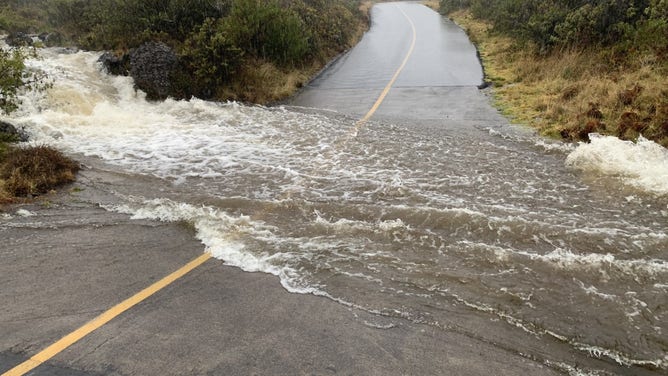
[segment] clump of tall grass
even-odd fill
[[[10,201],[15,197],[25,197],[34,196],[46,193],[58,186],[75,181],[75,175],[80,169],[79,164],[52,147],[46,146],[36,146],[22,147],[10,146],[0,156],[0,201]]]

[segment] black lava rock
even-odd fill
[[[164,99],[168,97],[172,90],[172,79],[178,64],[178,58],[172,49],[163,43],[151,42],[147,42],[131,52],[129,55],[130,61],[130,76],[134,78],[135,86],[146,93],[148,99]]]
[[[9,123],[0,120],[0,134],[8,135],[18,141],[25,142],[29,139],[28,135],[21,129],[16,128],[15,126]]]

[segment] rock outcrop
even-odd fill
[[[15,126],[9,123],[0,120],[0,135],[7,135],[17,141],[26,142],[29,138],[26,132],[21,129],[16,128]]]
[[[15,32],[10,34],[5,38],[5,42],[10,46],[14,47],[18,47],[33,46],[33,38],[31,35],[21,32]]]
[[[171,95],[172,87],[172,80],[178,65],[178,60],[177,56],[172,49],[163,43],[151,42],[146,42],[138,48],[130,52],[129,56],[130,64],[130,75],[134,80],[135,86],[146,93],[148,99],[164,99]]]

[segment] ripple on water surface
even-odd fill
[[[121,196],[125,203],[108,208],[143,218],[189,221],[215,256],[246,270],[274,273],[290,291],[314,293],[385,315],[406,318],[472,334],[491,319],[505,322],[516,330],[532,332],[544,342],[553,337],[573,348],[627,365],[638,364],[666,368],[668,253],[666,182],[666,151],[645,139],[633,144],[606,137],[592,137],[593,143],[574,148],[536,147],[536,142],[517,141],[482,130],[458,134],[421,132],[413,125],[374,123],[356,132],[353,119],[341,115],[200,101],[147,102],[127,78],[102,75],[94,53],[63,55],[49,49],[43,59],[29,62],[33,68],[48,71],[55,84],[46,94],[28,93],[13,121],[28,128],[35,142],[52,144],[71,152],[100,158],[112,166],[170,181],[174,192],[147,190],[142,197]],[[568,362],[562,357],[515,341],[516,351],[540,354],[547,362]]]

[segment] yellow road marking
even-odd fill
[[[40,365],[95,330],[107,323],[114,318],[152,295],[202,264],[210,258],[211,254],[206,252],[174,272],[129,298],[101,314],[86,324],[57,341],[32,357],[23,363],[4,373],[2,376],[18,376],[23,375],[33,369]]]
[[[131,297],[111,308],[81,327],[72,332],[17,366],[2,374],[2,376],[20,376],[25,374],[53,357],[95,330],[99,328],[127,310],[136,305],[202,264],[210,258],[211,254],[206,252],[174,272]],[[410,24],[412,31],[412,39],[409,50],[404,59],[369,111],[355,125],[355,134],[373,115],[382,103],[405,66],[413,52],[416,41],[416,30],[413,22],[400,7],[396,5]]]
[[[414,23],[412,21],[401,8],[397,3],[397,7],[410,24],[412,31],[412,39],[409,50],[400,66],[394,74],[390,81],[389,81],[374,104],[364,117],[357,121],[355,128],[355,132],[368,121],[373,115],[382,103],[400,74],[406,65],[413,52],[416,41],[416,31]]]

